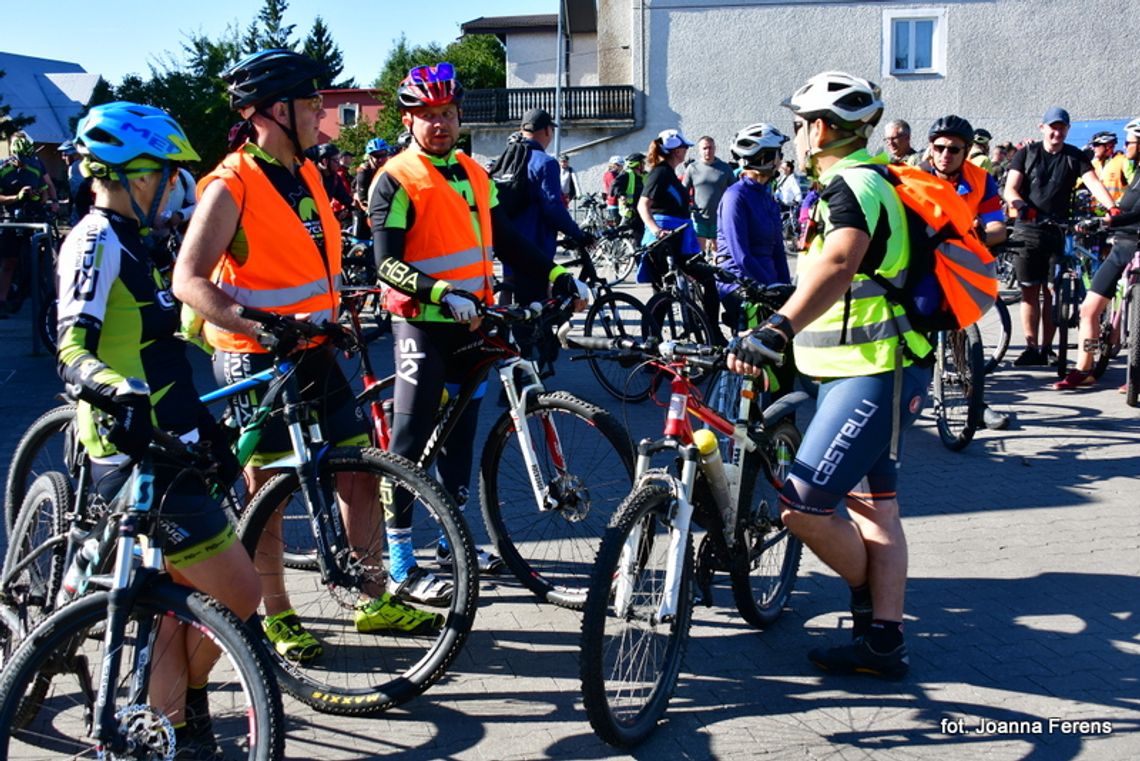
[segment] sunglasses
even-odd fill
[[[797,119],[793,121],[793,134],[798,133],[801,129],[807,125],[806,121]]]
[[[283,98],[279,101],[285,103],[293,101],[300,103],[305,104],[315,113],[321,111],[323,107],[323,96],[319,93],[315,93],[311,95],[300,97],[289,97]]]
[[[953,156],[962,153],[964,149],[963,147],[945,144],[931,144],[931,148],[934,152],[939,153],[946,152]]]
[[[425,65],[416,67],[410,70],[408,76],[412,81],[421,84],[450,81],[455,79],[455,67],[450,63],[444,61],[433,66]]]

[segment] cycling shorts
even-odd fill
[[[296,376],[302,400],[313,403],[310,409],[316,416],[326,440],[338,446],[367,446],[370,441],[367,421],[344,374],[339,367],[333,350],[324,346],[295,353],[291,358],[297,363]],[[270,355],[219,351],[213,353],[214,380],[221,386],[233,384],[272,367],[273,359]],[[273,413],[266,422],[250,465],[261,467],[291,452],[293,447],[283,415]],[[248,423],[261,401],[266,387],[261,386],[229,398],[228,413],[240,428]],[[281,410],[280,396],[275,402],[274,409]]]
[[[1136,237],[1119,235],[1113,239],[1112,248],[1108,256],[1100,265],[1093,277],[1090,287],[1091,291],[1109,299],[1113,298],[1116,292],[1118,282],[1134,255],[1138,245]]]
[[[159,527],[164,537],[163,554],[168,565],[175,568],[186,568],[210,559],[225,551],[236,541],[236,533],[220,499],[211,495],[208,484],[193,472],[166,463],[154,462],[153,503],[159,514]],[[132,470],[131,464],[112,464],[92,463],[92,481],[95,495],[107,503],[113,500],[130,477]]]
[[[717,235],[717,225],[715,220],[710,221],[704,220],[694,215],[693,220],[693,225],[695,233],[698,238],[715,239]]]
[[[1048,284],[1060,257],[1064,251],[1064,234],[1056,227],[1018,223],[1014,228],[1012,238],[1023,245],[1018,249],[1014,261],[1015,274],[1021,286]]]
[[[896,494],[904,431],[918,418],[924,405],[932,369],[911,365],[901,373],[899,459],[891,459],[895,373],[890,371],[873,375],[829,380],[820,384],[816,412],[806,432],[781,495],[781,505],[798,511],[818,515],[831,515],[845,495],[869,500],[894,499]]]

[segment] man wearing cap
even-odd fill
[[[992,139],[992,135],[988,130],[982,129],[978,129],[974,131],[973,142],[969,153],[968,160],[972,163],[982,168],[988,173],[992,173],[993,162],[990,159],[988,154],[990,144]]]
[[[560,180],[560,188],[564,207],[569,207],[570,203],[579,196],[579,188],[575,170],[570,166],[569,157],[563,154],[559,156]]]
[[[606,199],[606,219],[616,225],[619,221],[620,213],[616,198],[611,201],[611,191],[616,178],[622,173],[624,166],[624,161],[622,157],[617,155],[611,155],[607,162],[607,167],[602,176],[603,195]]]
[[[1115,202],[1104,187],[1085,154],[1074,146],[1065,143],[1071,123],[1068,111],[1055,106],[1046,112],[1039,127],[1043,140],[1028,144],[1013,155],[1004,189],[1010,216],[1017,220],[1012,238],[1022,244],[1014,263],[1021,290],[1021,317],[1027,348],[1015,361],[1016,366],[1042,366],[1048,364],[1051,345],[1055,329],[1052,318],[1052,294],[1047,286],[1054,261],[1064,250],[1064,233],[1046,222],[1067,222],[1071,215],[1071,195],[1078,179],[1082,180],[1096,199],[1112,214],[1118,213]]]
[[[520,235],[533,242],[547,261],[553,262],[559,232],[580,245],[587,245],[593,238],[579,228],[562,201],[559,161],[545,152],[558,126],[549,113],[542,108],[534,108],[525,114],[520,126],[521,135],[530,149],[527,165],[528,180],[527,194],[522,211],[513,219],[514,227]],[[504,265],[504,292],[517,303],[527,304],[548,298],[549,281],[519,276],[511,267]],[[551,341],[540,344],[538,360],[545,371],[551,371],[558,354],[557,342]],[[525,327],[515,329],[515,337],[524,349],[535,340]]]
[[[707,252],[716,248],[716,231],[717,209],[726,188],[735,178],[732,167],[715,155],[716,145],[713,137],[705,135],[699,138],[697,144],[699,159],[688,165],[685,170],[682,183],[691,195],[693,224],[702,250]]]

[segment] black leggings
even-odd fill
[[[396,379],[390,450],[413,461],[418,461],[435,426],[445,387],[449,394],[456,394],[486,350],[480,336],[455,323],[413,322],[396,321],[393,326],[395,354]],[[459,418],[448,439],[441,448],[436,463],[440,482],[461,508],[467,503],[475,437],[480,404],[485,388],[480,388]],[[394,527],[407,528],[411,526],[411,503],[406,495],[396,495]]]

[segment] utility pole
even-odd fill
[[[555,130],[554,141],[554,156],[560,155],[561,133],[561,112],[565,54],[565,0],[559,0],[557,28],[557,50],[554,122],[560,126]]]

